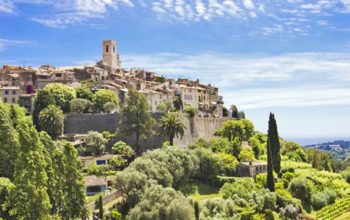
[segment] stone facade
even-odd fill
[[[65,135],[78,134],[85,134],[91,131],[96,131],[100,132],[105,131],[113,132],[121,129],[122,125],[118,123],[121,119],[121,116],[118,112],[113,114],[74,114],[66,115],[65,120]],[[193,118],[189,118],[185,115],[181,115],[182,120],[186,128],[184,138],[175,138],[174,143],[179,146],[185,147],[191,144],[195,141],[200,138],[208,139],[212,138],[216,130],[220,128],[222,124],[226,119],[222,118],[201,118],[197,117]],[[159,135],[155,135],[155,136],[146,140],[142,142],[144,146],[148,149],[158,148],[162,146],[164,141],[166,140],[166,137]],[[118,141],[120,140],[124,141],[133,147],[135,144],[135,138],[129,137],[120,136],[114,141]],[[153,116],[157,121],[163,115],[160,113],[154,113]]]
[[[103,56],[102,63],[104,64],[110,68],[113,69],[120,69],[121,67],[121,66],[118,53],[117,52],[117,45],[116,41],[112,40],[104,40],[103,43],[103,49],[102,58]]]

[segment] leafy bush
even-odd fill
[[[301,210],[300,207],[296,206],[292,204],[289,204],[287,205],[283,208],[281,208],[280,213],[279,212],[281,218],[284,219],[297,219],[298,214],[302,211]]]
[[[196,108],[190,105],[185,105],[183,111],[191,118],[193,118],[197,113],[198,112]]]
[[[219,137],[215,137],[211,139],[210,140],[210,148],[211,148],[213,152],[222,152],[229,153],[230,151],[231,143],[225,138]]]
[[[307,203],[309,203],[311,200],[312,190],[312,186],[310,182],[305,178],[296,178],[292,180],[289,186],[289,190],[293,196]]]
[[[345,170],[342,174],[347,183],[349,183],[350,185],[350,172],[348,169],[346,172]]]
[[[106,102],[103,106],[103,112],[108,113],[110,113],[116,110],[117,107],[116,104],[115,104],[112,102]]]
[[[96,163],[91,163],[91,164],[87,166],[87,173],[90,175],[96,175],[98,176],[104,174],[104,173],[109,171],[111,169],[109,165],[103,165],[105,164],[99,165],[94,164]]]
[[[315,210],[319,210],[328,204],[327,203],[325,196],[324,198],[324,194],[319,192],[312,196],[312,205],[314,209]]]
[[[107,143],[107,139],[105,139],[101,133],[93,131],[89,131],[91,132],[88,132],[86,140],[86,147],[87,153],[89,153],[93,155],[98,155],[103,153],[105,149],[105,144]]]
[[[194,210],[192,206],[188,200],[180,193],[169,187],[165,188],[158,185],[153,185],[146,189],[138,204],[132,209],[126,219],[137,220],[172,219],[194,219]]]
[[[70,110],[71,112],[82,113],[86,113],[90,112],[93,104],[88,100],[87,99],[83,99],[77,98],[78,99],[73,99],[70,103]]]
[[[120,156],[128,161],[130,161],[135,155],[135,153],[133,149],[128,145],[125,142],[121,141],[117,141],[112,147],[114,153],[120,155]]]
[[[239,155],[239,158],[241,162],[253,161],[254,160],[254,156],[253,152],[249,149],[245,149],[241,150],[241,151]]]
[[[226,200],[221,198],[213,198],[211,199],[205,200],[202,204],[201,202],[200,211],[200,217],[199,219],[207,220],[216,219],[240,219],[240,216],[235,209],[235,205],[233,201],[230,199]]]
[[[95,106],[96,110],[102,111],[105,104],[109,102],[110,102],[114,103],[115,107],[118,103],[118,98],[116,94],[111,90],[101,89],[96,92],[93,98],[93,102]]]
[[[109,164],[113,166],[115,170],[116,169],[119,170],[124,168],[127,167],[128,163],[129,162],[125,159],[121,157],[116,157],[112,159],[109,162]]]

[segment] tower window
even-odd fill
[[[115,53],[115,46],[113,46],[113,53]]]
[[[106,53],[108,53],[109,49],[108,45],[106,45]]]

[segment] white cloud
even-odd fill
[[[26,45],[33,44],[33,42],[27,41],[8,39],[6,39],[0,38],[0,51],[2,51],[9,47],[14,46],[22,45]]]
[[[53,15],[46,15],[32,18],[32,20],[41,24],[54,28],[63,28],[70,25],[83,22],[90,19],[102,18],[106,16],[110,10],[114,11],[122,6],[133,7],[136,5],[130,0],[68,0],[52,1],[39,0],[32,2],[26,2],[28,3],[37,4],[41,4],[50,5],[60,11]],[[20,1],[24,0],[17,0]]]
[[[243,3],[246,8],[251,10],[255,8],[254,4],[252,0],[243,0]]]
[[[340,105],[346,105],[350,106],[350,54],[336,53],[305,53],[285,54],[274,56],[265,56],[257,55],[245,56],[225,54],[200,54],[188,55],[163,53],[159,54],[129,55],[122,57],[124,65],[129,68],[134,67],[143,67],[161,74],[173,77],[188,77],[194,79],[200,79],[202,82],[216,84],[225,98],[226,104],[230,104],[234,103],[240,106],[244,109],[268,107],[305,106]]]
[[[223,19],[232,21],[232,25],[241,25],[251,33],[261,33],[269,35],[282,33],[284,34],[307,35],[312,34],[323,29],[329,29],[333,31],[338,31],[346,29],[343,23],[339,25],[333,24],[339,21],[331,19],[333,14],[338,13],[350,13],[350,0],[314,0],[310,1],[302,0],[273,1],[251,0],[158,0],[154,1],[140,0],[30,0],[0,0],[0,13],[13,13],[17,4],[29,4],[44,5],[54,10],[48,14],[43,13],[33,16],[31,20],[53,28],[62,28],[76,24],[88,24],[88,21],[93,20],[101,21],[102,18],[106,18],[114,13],[117,13],[125,7],[138,9],[140,8],[147,13],[155,14],[158,19],[167,22],[176,22],[178,21],[186,23],[197,22],[214,22],[218,19]]]
[[[14,5],[12,1],[8,0],[0,0],[0,13],[7,13],[11,14],[14,13],[15,6]]]

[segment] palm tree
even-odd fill
[[[173,141],[174,137],[182,136],[180,137],[182,138],[186,129],[185,126],[181,120],[178,113],[167,113],[160,119],[159,132],[160,134],[165,133],[166,135],[169,139],[170,145],[173,146]]]
[[[45,131],[54,139],[55,139],[63,133],[64,123],[64,114],[62,110],[57,106],[53,105],[49,105],[49,106],[41,111],[39,115],[39,126],[41,130]]]

